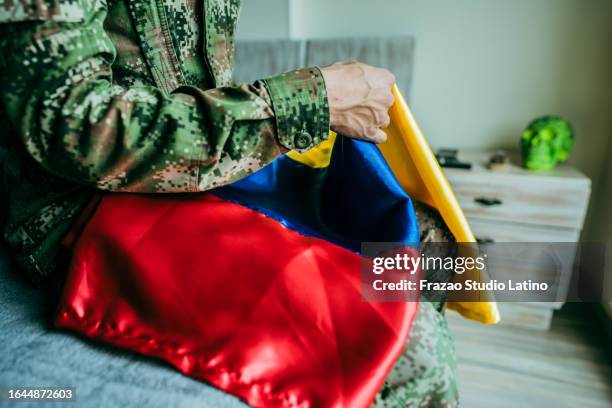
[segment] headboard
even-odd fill
[[[414,37],[386,37],[384,38],[359,38],[304,40],[276,40],[242,41],[237,42],[234,76],[235,82],[249,82],[294,69],[303,67],[328,65],[337,61],[358,60],[365,63],[390,69],[396,76],[398,86],[405,97],[409,100],[412,81],[415,43]]]

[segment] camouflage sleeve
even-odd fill
[[[296,71],[251,84],[207,90],[184,87],[169,95],[157,88],[144,86],[125,88],[112,83],[111,65],[117,52],[102,26],[106,13],[106,2],[101,0],[17,0],[0,3],[0,82],[2,101],[29,154],[49,171],[61,177],[105,190],[139,192],[169,192],[202,191],[228,183],[243,177],[265,165],[288,149],[306,150],[327,137],[329,125],[326,91],[321,73],[315,68]]]

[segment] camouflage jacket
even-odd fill
[[[9,203],[4,237],[17,252],[18,261],[34,277],[44,277],[52,271],[60,243],[78,215],[97,191],[151,193],[175,193],[204,191],[232,182],[260,168],[288,150],[306,150],[328,137],[329,115],[324,81],[318,68],[303,69],[248,84],[236,85],[231,82],[235,28],[240,7],[239,0],[0,0],[0,122],[4,128],[0,140],[7,153],[3,165],[4,197]]]

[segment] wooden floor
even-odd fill
[[[459,367],[459,385],[461,393],[462,406],[466,408],[529,407],[576,407],[580,408],[599,407],[612,408],[612,362],[610,356],[611,350],[603,335],[586,316],[590,313],[585,305],[571,304],[556,312],[551,330],[544,332],[498,326],[484,326],[461,319],[449,312],[449,323],[455,338]]]

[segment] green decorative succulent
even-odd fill
[[[529,124],[523,133],[521,140],[521,146],[523,163],[526,168],[533,170],[549,170],[554,168],[557,164],[566,160],[569,156],[574,144],[574,134],[571,125],[561,117],[553,116],[545,116],[536,119]]]

